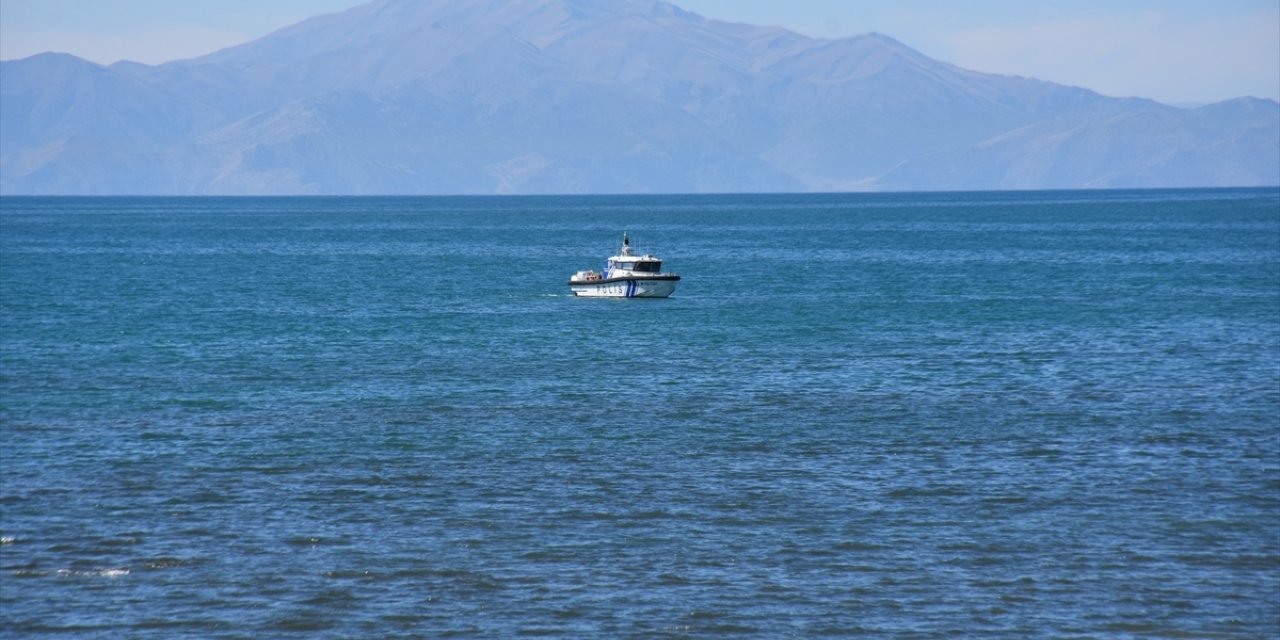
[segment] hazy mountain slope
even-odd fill
[[[54,53],[0,64],[0,193],[477,193],[656,192],[1242,185],[1280,183],[1279,104],[1248,99],[1186,110],[1027,79],[981,74],[930,59],[878,33],[835,40],[811,39],[782,29],[713,21],[656,0],[378,0],[345,12],[307,20],[262,38],[203,57],[154,66],[125,63],[104,67]]]
[[[1280,173],[1280,105],[1272,101],[1241,99],[1190,111],[1146,101],[1119,101],[1046,119],[966,147],[948,150],[910,160],[872,181],[869,186],[885,190],[917,188],[967,190],[990,189],[1182,187],[1187,186],[1248,186],[1277,183]]]
[[[132,139],[140,136],[149,142],[171,140],[184,134],[190,127],[189,114],[181,100],[126,75],[66,54],[42,54],[19,62],[6,62],[0,72],[0,96],[4,107],[0,112],[0,143],[6,148],[40,145],[78,134],[111,139]]]

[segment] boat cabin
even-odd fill
[[[608,266],[610,270],[619,270],[636,272],[641,273],[661,273],[662,261],[647,255],[642,257],[621,256],[610,259]]]

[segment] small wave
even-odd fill
[[[956,497],[966,496],[970,494],[963,487],[940,485],[928,485],[926,486],[911,486],[898,488],[890,491],[887,495],[897,498]]]
[[[64,577],[100,577],[115,578],[128,575],[132,572],[127,568],[98,568],[100,569],[86,570],[60,569],[53,572],[53,575]]]
[[[0,536],[0,545],[9,545],[17,543],[17,538],[12,536]]]
[[[195,563],[192,560],[173,557],[158,557],[147,560],[142,566],[148,570],[163,570],[186,567]]]
[[[343,537],[329,537],[300,535],[287,538],[284,542],[290,546],[299,547],[314,547],[345,544],[349,542],[347,538]]]
[[[846,540],[835,544],[832,548],[837,551],[885,551],[891,547],[881,544],[850,540]]]
[[[64,578],[70,577],[107,578],[117,578],[130,575],[132,573],[131,569],[124,567],[105,567],[107,568],[42,570],[25,568],[8,570],[6,574],[14,577],[33,578],[53,577]]]
[[[112,547],[131,546],[140,544],[144,542],[142,538],[138,537],[131,537],[127,536],[125,537],[111,538],[102,540],[98,543],[100,546],[107,547]]]

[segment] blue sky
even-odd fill
[[[1247,95],[1280,99],[1280,2],[1273,0],[674,0],[674,4],[708,17],[729,21],[779,25],[814,37],[840,37],[874,31],[888,35],[932,57],[978,71],[1028,76],[1088,88],[1113,96],[1142,96],[1172,103],[1203,103]],[[360,4],[362,0],[0,0],[0,59],[14,59],[49,50],[72,53],[103,64],[125,59],[149,63],[192,57],[252,39],[313,15],[338,11]]]

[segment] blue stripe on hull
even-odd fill
[[[609,283],[571,283],[571,290],[575,296],[606,297],[618,298],[661,297],[666,298],[673,292],[675,283],[666,281],[655,282],[644,280],[635,280]]]

